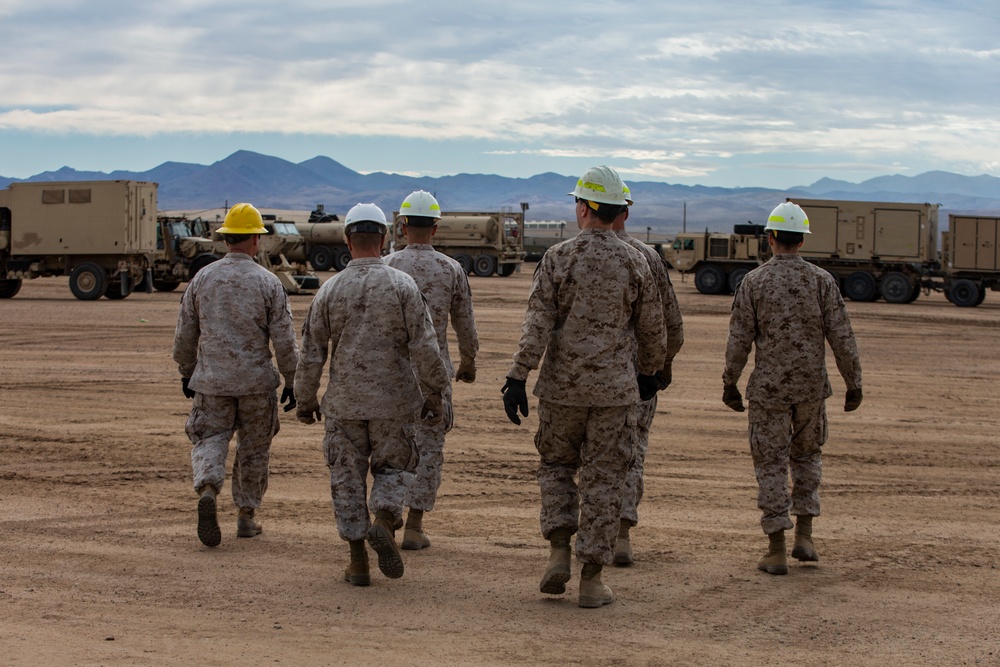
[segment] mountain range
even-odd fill
[[[323,155],[298,163],[241,149],[210,166],[168,161],[147,171],[87,172],[66,167],[37,174],[26,179],[0,178],[0,188],[17,181],[143,180],[157,182],[160,210],[185,210],[221,207],[246,200],[262,208],[310,210],[322,202],[328,212],[344,213],[357,202],[375,202],[390,215],[408,193],[419,188],[435,193],[445,210],[486,211],[508,208],[519,210],[523,202],[528,205],[526,220],[563,220],[573,218],[572,200],[564,194],[572,190],[577,177],[545,173],[526,178],[511,178],[494,175],[467,174],[439,177],[416,177],[378,172],[362,175]],[[729,231],[735,223],[762,222],[773,207],[786,197],[940,203],[943,222],[948,213],[977,213],[983,215],[1000,215],[1000,178],[984,175],[973,177],[933,170],[916,176],[880,176],[857,184],[825,177],[808,186],[797,186],[787,190],[673,185],[659,182],[635,181],[628,183],[637,203],[630,214],[630,228],[648,227],[657,232],[674,233],[683,229]]]

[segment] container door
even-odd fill
[[[896,258],[921,259],[921,215],[920,211],[883,209],[875,208],[875,235],[873,252],[877,256],[883,258]]]
[[[809,220],[809,228],[812,234],[807,234],[800,252],[803,256],[810,257],[835,255],[837,251],[838,235],[838,209],[834,207],[822,207],[810,206],[804,208]]]

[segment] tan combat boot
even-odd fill
[[[367,532],[367,542],[378,555],[378,565],[381,572],[389,578],[399,578],[403,576],[404,566],[401,553],[394,539],[394,518],[389,510],[379,510],[374,521]]]
[[[262,527],[260,523],[255,520],[255,510],[252,508],[240,508],[237,523],[237,537],[244,538],[250,538],[254,537],[262,532]]]
[[[621,518],[619,530],[614,550],[613,563],[618,566],[629,566],[633,564],[633,554],[629,534],[631,523],[627,520]]]
[[[768,551],[765,555],[758,563],[757,568],[770,574],[775,575],[785,575],[788,571],[786,555],[785,538],[784,531],[782,530],[768,535],[769,541],[769,546]]]
[[[355,586],[370,586],[370,579],[369,560],[364,540],[353,540],[349,542],[350,550],[350,561],[345,573],[344,580]]]
[[[578,606],[584,608],[597,608],[612,603],[614,599],[614,595],[610,587],[602,583],[601,578],[602,564],[587,563],[583,565],[579,593]]]
[[[213,485],[207,483],[199,491],[197,534],[200,540],[205,546],[212,547],[218,546],[221,542],[221,531],[217,519],[217,504],[216,499],[217,491]]]
[[[423,510],[410,508],[408,512],[405,527],[401,548],[404,550],[418,550],[426,548],[430,546],[430,541],[426,534],[422,531],[422,524]]]
[[[819,562],[819,558],[814,546],[812,539],[812,521],[813,517],[809,515],[799,515],[797,519],[794,534],[794,541],[791,556],[801,561]]]
[[[547,594],[557,595],[565,592],[565,585],[571,577],[571,554],[570,543],[571,533],[569,528],[560,528],[555,530],[550,534],[549,539],[551,545],[549,562],[539,586],[540,592]]]

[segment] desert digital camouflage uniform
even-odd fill
[[[230,438],[237,433],[237,446],[232,475],[232,493],[236,507],[257,509],[266,490],[271,440],[279,428],[276,391],[281,373],[287,386],[292,386],[298,353],[290,306],[286,294],[277,278],[244,253],[232,253],[200,270],[184,292],[175,333],[173,356],[182,377],[190,378],[189,388],[196,392],[185,430],[193,445],[191,456],[195,491],[207,484],[221,490]],[[278,369],[274,368],[269,341],[273,343]]]
[[[575,237],[549,248],[537,266],[520,339],[508,377],[524,381],[545,355],[533,393],[539,398],[539,427],[534,440],[542,461],[537,473],[541,492],[541,531],[546,540],[557,527],[577,533],[576,554],[582,563],[611,564],[618,525],[624,479],[633,458],[639,396],[636,371],[652,375],[663,366],[665,351],[662,309],[650,270],[643,256],[618,239],[611,230],[584,229]],[[633,363],[633,345],[637,343],[637,361]],[[573,478],[579,469],[579,485]]]
[[[414,279],[425,299],[433,322],[442,359],[450,378],[455,374],[450,356],[447,335],[449,317],[456,333],[460,357],[463,363],[473,364],[479,346],[468,276],[457,261],[437,251],[429,244],[409,244],[404,248],[387,256],[384,260],[386,264],[404,272]],[[432,511],[441,482],[445,436],[453,426],[452,390],[450,385],[441,395],[446,418],[439,424],[433,426],[416,417],[414,424],[419,462],[404,505],[423,511]]]
[[[671,362],[682,347],[684,340],[682,317],[665,262],[655,249],[622,231],[617,231],[616,236],[641,252],[649,264],[658,292],[662,307],[666,339],[666,357],[665,364]],[[644,462],[648,448],[650,428],[655,415],[657,403],[657,394],[651,400],[638,402],[635,457],[626,477],[620,518],[629,522],[634,526],[638,521],[637,507],[644,493]]]
[[[828,341],[848,389],[861,388],[862,379],[859,357],[850,321],[840,291],[831,275],[794,254],[778,254],[745,276],[734,298],[723,380],[725,385],[735,385],[744,369],[752,346],[756,344],[755,365],[747,386],[750,446],[759,487],[758,506],[762,513],[761,526],[768,535],[794,527],[788,515],[820,515],[819,490],[822,469],[821,448],[827,438],[825,399],[833,394],[825,364],[825,345]],[[794,489],[788,493],[789,465]]]
[[[380,258],[354,258],[347,267],[324,283],[312,302],[303,327],[302,347],[294,385],[300,406],[315,406],[324,364],[330,354],[328,385],[320,404],[325,423],[324,451],[331,476],[331,494],[340,538],[350,541],[364,539],[370,524],[369,511],[389,510],[397,522],[401,521],[403,499],[418,460],[413,433],[414,414],[423,404],[420,384],[430,393],[443,393],[451,381],[439,352],[435,331],[421,293],[411,277],[386,265]],[[370,496],[366,503],[368,468],[374,476]]]

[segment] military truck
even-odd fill
[[[274,215],[266,214],[262,216],[268,234],[261,238],[257,261],[278,276],[287,294],[296,294],[320,288],[319,278],[305,265],[304,261],[290,261],[289,257],[299,256],[304,253],[305,242],[295,223],[278,219]]]
[[[438,223],[437,231],[432,240],[435,249],[455,259],[466,272],[482,277],[495,275],[510,276],[525,259],[525,252],[523,248],[524,230],[523,211],[502,210],[495,212],[444,212]],[[395,249],[401,249],[407,245],[398,212],[394,212],[391,236]]]
[[[313,216],[314,221],[293,223],[303,240],[302,248],[292,251],[290,258],[294,261],[308,261],[315,271],[343,270],[351,259],[344,232],[344,223],[334,214],[328,214],[318,218]]]
[[[201,269],[225,255],[228,250],[222,240],[211,240],[209,223],[199,218],[190,220],[184,217],[159,216],[157,231],[157,253],[155,257],[152,272],[152,288],[158,291],[173,291],[183,282],[191,280]]]
[[[942,236],[942,268],[946,278],[944,292],[949,301],[960,307],[972,307],[983,303],[987,289],[1000,292],[1000,217],[949,214],[949,229]]]
[[[119,299],[127,297],[151,270],[156,249],[157,211],[157,183],[123,180],[98,181],[13,183],[0,192],[0,298],[12,298],[20,290],[23,280],[49,276],[68,276],[70,291],[80,300]]]
[[[703,294],[721,294],[734,292],[746,274],[770,255],[767,242],[763,235],[763,226],[748,223],[735,225],[733,234],[705,232],[678,234],[672,243],[664,248],[664,258],[672,268],[683,273],[695,272],[695,287]]]

